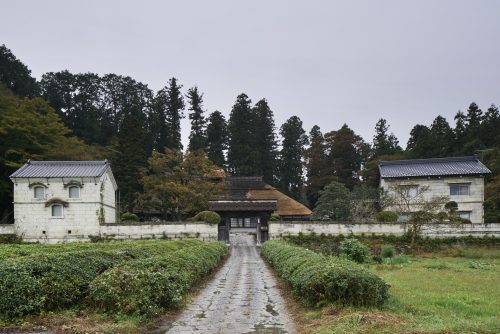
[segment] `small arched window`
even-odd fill
[[[61,204],[53,204],[51,207],[51,213],[52,217],[61,218],[63,217],[63,205]]]
[[[68,188],[69,196],[69,198],[73,198],[75,199],[80,198],[80,188],[76,186],[72,186]]]
[[[36,199],[43,200],[45,197],[45,188],[41,186],[38,186],[34,187],[34,198]]]

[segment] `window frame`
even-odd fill
[[[463,219],[466,219],[470,221],[471,220],[471,216],[472,212],[471,210],[465,210],[463,211],[458,211],[456,212],[457,216]],[[465,214],[469,217],[464,217],[461,215],[463,215]]]
[[[418,197],[418,191],[419,185],[415,185],[413,184],[411,185],[401,185],[401,190],[405,197],[411,199]],[[413,190],[415,191],[414,195],[411,194],[412,189]]]
[[[68,198],[71,199],[76,200],[81,198],[81,188],[77,186],[69,186],[68,189]],[[72,197],[71,194],[71,189],[73,189],[73,188],[78,190],[78,196],[76,197]]]
[[[33,193],[34,199],[38,200],[40,201],[45,200],[46,196],[46,191],[45,187],[41,186],[36,186],[34,187],[33,188]],[[41,198],[37,197],[37,189],[41,189],[42,191],[42,196],[40,197]]]
[[[59,203],[55,203],[50,206],[51,210],[51,218],[56,219],[63,219],[64,217],[64,205]],[[61,215],[59,216],[54,216],[54,207],[56,206],[60,206],[61,208]]]
[[[449,184],[449,195],[452,196],[470,196],[470,183],[456,183],[452,184]],[[453,187],[457,187],[457,193],[452,193],[452,188],[455,188]],[[467,189],[466,193],[462,193],[462,188],[466,188]]]

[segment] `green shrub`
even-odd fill
[[[4,234],[0,235],[0,244],[18,244],[22,243],[22,237],[19,236],[15,234]]]
[[[126,212],[121,214],[121,221],[137,222],[139,221],[139,217],[136,214],[128,212]]]
[[[261,251],[264,257],[276,270],[279,274],[292,288],[294,293],[301,298],[306,304],[313,305],[320,303],[329,302],[359,306],[375,306],[383,304],[388,297],[388,291],[389,285],[379,277],[351,261],[337,257],[324,256],[303,248],[291,245],[283,241],[268,241],[263,244]]]
[[[215,212],[211,211],[201,211],[192,218],[193,221],[203,221],[211,225],[213,225],[218,224],[221,220],[221,218],[219,214]]]
[[[376,214],[376,220],[379,222],[387,222],[394,223],[398,221],[399,215],[397,212],[391,211],[381,211]]]
[[[172,252],[184,248],[196,247],[205,244],[197,239],[187,241],[131,241],[113,242],[93,244],[89,243],[75,243],[60,245],[1,245],[0,250],[0,314],[10,317],[14,317],[32,313],[62,309],[74,306],[83,300],[88,294],[89,284],[100,274],[116,265],[130,260],[134,260]]]
[[[359,241],[359,240],[352,238],[341,241],[339,248],[340,255],[344,255],[349,259],[358,263],[363,263],[371,257],[371,253],[368,247]]]
[[[228,249],[224,243],[214,242],[201,245],[184,250],[175,251],[169,254],[128,262],[113,268],[100,275],[91,283],[89,301],[90,305],[105,312],[131,314],[142,316],[159,315],[163,309],[179,307],[187,292],[194,284],[213,270],[227,253]]]
[[[270,221],[280,221],[281,219],[280,215],[275,213],[273,213],[272,215],[271,213]]]
[[[381,257],[384,258],[390,258],[394,257],[394,256],[396,252],[394,246],[390,245],[386,245],[382,247],[381,252]]]

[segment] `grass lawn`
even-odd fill
[[[307,309],[301,306],[291,307],[302,332],[307,333],[475,333],[500,333],[500,249],[474,247],[462,249],[453,248],[443,252],[426,254],[416,257],[395,257],[393,261],[378,265],[369,265],[370,269],[391,284],[389,301],[380,309],[368,309],[338,308],[334,306],[326,306],[320,309]]]

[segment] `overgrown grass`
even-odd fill
[[[398,256],[381,264],[373,264],[368,268],[391,284],[390,299],[379,309],[348,308],[337,309],[333,312],[328,312],[328,308],[303,310],[297,317],[302,324],[302,331],[308,333],[450,333],[500,333],[500,248],[471,247],[452,252],[442,251],[427,253],[420,257]]]

